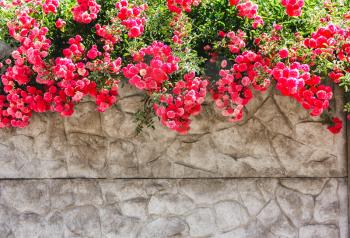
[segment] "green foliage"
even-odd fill
[[[235,31],[239,29],[244,29],[247,25],[243,19],[237,16],[235,7],[228,7],[228,3],[227,0],[203,0],[201,4],[190,13],[189,15],[191,19],[193,27],[193,38],[192,42],[196,50],[203,53],[203,47],[214,42],[218,40],[218,31],[224,31],[226,32],[231,31]]]
[[[137,135],[141,133],[145,127],[154,129],[154,121],[153,119],[155,115],[152,107],[152,99],[147,95],[144,99],[144,104],[143,108],[139,109],[134,115],[134,121],[137,125],[135,130]]]
[[[350,73],[346,73],[343,77],[340,78],[341,83],[340,84],[341,87],[343,87],[346,93],[350,92]]]
[[[5,42],[11,45],[16,45],[16,42],[10,36],[7,30],[7,23],[14,18],[15,14],[15,9],[7,10],[0,7],[0,40]]]
[[[145,44],[149,44],[155,40],[164,42],[170,44],[171,42],[172,33],[173,32],[169,31],[169,26],[172,19],[171,14],[168,10],[166,6],[165,1],[161,0],[147,0],[148,7],[147,14],[148,17],[146,26],[145,27],[145,33],[142,38],[144,40]]]

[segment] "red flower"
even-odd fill
[[[279,52],[280,59],[281,57],[283,59],[288,57],[289,53],[288,49],[284,48],[285,49],[281,49]]]
[[[182,11],[190,12],[192,7],[193,6],[197,6],[200,4],[201,0],[167,0],[167,6],[169,10],[169,11],[173,12],[177,14],[181,14]]]
[[[91,49],[88,51],[87,56],[89,59],[93,60],[102,54],[100,53],[102,52],[99,52],[96,45],[93,45]]]
[[[73,18],[76,21],[80,23],[84,23],[87,24],[91,22],[96,19],[101,7],[99,4],[97,4],[95,0],[79,0],[77,1],[78,5],[72,8]]]
[[[117,16],[121,22],[121,23],[128,31],[128,37],[131,38],[136,38],[142,35],[144,31],[144,25],[146,21],[146,18],[141,14],[148,8],[147,4],[143,4],[139,6],[133,6],[129,4],[127,0],[120,0],[116,5],[116,7],[119,11],[117,15]]]
[[[195,116],[200,112],[202,103],[204,102],[207,90],[208,81],[202,79],[198,77],[195,77],[195,73],[193,72],[185,75],[183,80],[178,81],[173,89],[171,94],[162,95],[160,102],[153,105],[156,114],[160,119],[162,124],[172,130],[176,131],[181,134],[186,134],[189,130],[191,121],[190,116]]]
[[[342,127],[342,120],[337,117],[333,117],[332,121],[332,125],[328,126],[327,129],[334,134],[338,134],[341,131]]]
[[[42,7],[45,14],[54,13],[58,12],[57,11],[57,9],[59,5],[59,1],[57,0],[46,0],[43,5]]]
[[[238,13],[239,16],[249,18],[247,19],[252,19],[257,15],[258,5],[253,3],[249,0],[246,1],[241,3],[240,3],[237,5]]]
[[[240,1],[241,0],[230,0],[230,6],[236,6]]]
[[[64,20],[60,19],[58,19],[55,23],[56,28],[60,29],[61,28],[65,26],[66,24],[66,22]]]
[[[300,16],[302,12],[302,8],[304,5],[304,0],[281,0],[282,5],[285,7],[286,7],[286,11],[287,15],[292,16]]]
[[[142,90],[146,90],[152,92],[157,91],[161,91],[163,83],[168,80],[169,76],[178,70],[178,66],[179,58],[173,56],[171,48],[163,43],[155,41],[149,46],[140,50],[140,51],[133,56],[135,61],[138,63],[134,64],[130,64],[122,69],[125,77],[129,79],[129,83],[133,85]],[[149,64],[144,63],[146,57],[151,59],[150,60]]]

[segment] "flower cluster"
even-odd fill
[[[102,26],[100,24],[96,24],[95,26],[96,34],[103,39],[104,42],[106,46],[110,47],[115,45],[120,39],[119,38],[120,31],[115,32],[112,30],[107,26],[106,25]]]
[[[36,81],[41,81],[40,78],[45,72],[46,67],[44,59],[48,54],[51,42],[46,36],[49,30],[45,27],[40,28],[40,27],[36,22],[34,18],[30,17],[27,13],[24,12],[19,15],[19,22],[8,22],[9,34],[21,44],[16,50],[11,53],[14,60],[14,65],[8,68],[6,73],[2,77],[3,84],[5,85],[5,91],[10,91],[16,86],[15,82],[21,85],[28,83],[33,69],[33,71],[37,73]],[[32,65],[32,70],[26,65],[26,61]]]
[[[253,21],[252,26],[255,30],[256,29],[260,26],[263,26],[264,24],[263,18],[262,17],[257,15],[257,16],[254,17],[254,23]]]
[[[52,85],[49,90],[46,94],[47,99],[52,102],[52,110],[59,112],[63,116],[69,116],[73,114],[74,110],[73,111],[74,106],[73,102],[79,102],[82,98],[87,92],[90,81],[86,78],[80,78],[80,76],[86,77],[88,74],[83,63],[79,63],[75,64],[71,58],[56,58],[55,63],[53,67],[53,72],[55,76],[58,81],[57,85]]]
[[[55,23],[55,27],[58,29],[60,29],[64,27],[65,27],[66,23],[65,21],[59,18],[60,19],[57,19]]]
[[[244,49],[246,45],[245,39],[246,35],[243,31],[240,30],[236,33],[232,31],[227,33],[226,36],[229,40],[228,47],[231,53],[235,54],[239,54],[241,51],[241,49]]]
[[[175,14],[173,17],[172,21],[170,22],[170,26],[171,26],[173,30],[173,34],[174,34],[172,39],[175,44],[179,44],[180,45],[183,43],[183,39],[188,35],[188,31],[186,28],[185,22],[189,21],[188,20],[187,16],[184,14]]]
[[[142,17],[142,12],[146,10],[147,8],[147,4],[143,4],[139,6],[130,6],[127,0],[122,0],[116,4],[116,8],[117,8],[119,12],[117,16],[121,21],[121,24],[125,26],[128,31],[128,34],[129,38],[134,38],[138,37],[142,35],[144,31],[144,26],[146,19],[145,17]]]
[[[312,33],[311,37],[306,39],[305,39],[304,43],[306,47],[313,49],[314,54],[318,55],[323,54],[325,54],[332,55],[337,48],[339,49],[343,48],[338,44],[345,40],[346,35],[346,31],[340,27],[331,23],[327,25],[327,26],[319,28],[316,32]],[[342,59],[344,58],[344,51],[340,51],[338,56]],[[349,49],[345,49],[349,46],[345,44],[344,50],[350,53]]]
[[[286,14],[290,16],[300,16],[302,12],[302,9],[304,5],[304,0],[281,0],[281,4],[286,8]]]
[[[134,54],[133,58],[136,64],[130,64],[123,69],[124,76],[129,79],[129,83],[133,85],[139,89],[149,91],[149,92],[162,91],[163,83],[169,79],[169,75],[173,73],[178,70],[178,66],[179,58],[173,56],[172,51],[170,47],[161,42],[153,42],[152,45],[142,49],[138,52]],[[149,62],[147,62],[147,58],[151,58]]]
[[[279,62],[273,70],[272,74],[274,78],[277,82],[277,86],[275,87],[283,94],[281,95],[290,96],[296,95],[299,90],[305,86],[305,80],[306,82],[309,78],[310,80],[309,66],[305,64],[301,65],[301,64],[297,62],[293,63],[290,67],[287,67],[284,63],[280,62]]]
[[[342,120],[337,117],[334,117],[332,120],[332,125],[328,126],[327,129],[334,134],[336,134],[340,132],[342,128]]]
[[[263,78],[263,84],[260,83],[260,75],[266,68],[266,64],[261,56],[251,51],[246,51],[236,57],[234,66],[229,70],[221,70],[219,74],[221,78],[216,83],[215,88],[211,90],[212,96],[215,101],[216,106],[222,111],[222,115],[228,117],[230,121],[238,121],[242,119],[244,106],[253,98],[253,93],[249,86],[253,86],[257,90],[263,91],[270,83],[268,78]]]
[[[320,76],[311,76],[309,72],[310,70],[309,66],[305,64],[301,64],[297,62],[292,63],[290,67],[288,67],[283,63],[279,62],[275,67],[272,72],[273,77],[277,80],[277,85],[276,87],[283,95],[292,97],[302,104],[303,107],[307,110],[311,110],[311,116],[317,116],[321,115],[324,110],[328,108],[329,104],[329,101],[332,97],[332,90],[329,86],[320,85]]]
[[[167,9],[156,1],[141,1],[119,0],[112,4],[95,0],[74,0],[77,5],[62,4],[57,0],[17,0],[4,2],[0,0],[0,14],[6,19],[0,22],[1,29],[9,28],[0,32],[0,38],[16,47],[7,59],[0,56],[0,127],[27,127],[33,113],[52,111],[64,116],[73,115],[76,104],[82,101],[85,96],[95,100],[98,111],[103,112],[117,102],[120,82],[126,78],[129,83],[144,92],[145,106],[136,113],[136,119],[148,125],[149,118],[156,115],[164,126],[183,134],[190,130],[191,117],[199,114],[208,90],[218,109],[231,121],[240,121],[243,117],[244,109],[259,91],[266,91],[271,84],[283,95],[294,99],[313,116],[318,116],[329,125],[328,130],[338,134],[342,127],[341,119],[331,116],[330,101],[333,97],[332,87],[326,81],[332,81],[344,89],[346,93],[350,92],[350,30],[348,23],[350,16],[348,9],[342,9],[342,4],[326,0],[309,28],[297,25],[306,20],[301,14],[305,0],[280,0],[289,16],[301,16],[302,22],[292,18],[286,23],[284,13],[275,18],[267,16],[268,12],[258,12],[258,5],[252,0],[229,0],[230,7],[223,4],[213,4],[208,0],[166,0]],[[265,1],[262,9],[273,9],[277,6],[270,1]],[[350,114],[350,101],[343,107]],[[304,9],[306,17],[315,10]],[[190,13],[196,5],[196,14]],[[158,41],[160,35],[163,42]],[[148,18],[149,13],[154,14]]]
[[[0,95],[0,127],[25,127],[28,123],[33,111],[38,112],[44,112],[50,109],[49,104],[43,99],[43,91],[37,89],[31,86],[26,86],[30,81],[33,75],[36,73],[36,80],[39,81],[46,71],[46,65],[43,58],[47,57],[51,42],[46,37],[48,29],[44,27],[40,28],[35,19],[31,17],[25,12],[21,12],[18,16],[19,21],[9,22],[8,25],[10,35],[20,43],[19,47],[12,52],[13,62],[6,60],[9,66],[1,77],[4,92],[8,95]]]
[[[48,107],[47,103],[43,100],[42,91],[38,90],[34,87],[27,87],[26,90],[17,89],[13,90],[6,96],[0,94],[0,128],[9,127],[18,127],[23,128],[29,124],[29,120],[32,115],[33,110],[37,112],[43,112],[47,111]]]
[[[57,9],[59,5],[59,1],[57,0],[45,0],[45,1],[42,8],[43,8],[44,13],[47,14],[52,13],[56,13],[57,11]]]
[[[65,57],[73,59],[73,58],[77,59],[81,58],[84,53],[85,49],[85,47],[82,43],[83,38],[79,35],[77,35],[73,38],[70,38],[68,42],[70,46],[67,48],[63,50],[63,54]]]
[[[167,0],[167,6],[169,10],[170,11],[179,14],[181,14],[182,11],[190,12],[192,7],[193,6],[197,6],[200,4],[201,0]]]
[[[118,85],[119,81],[117,80],[111,80],[109,83],[111,84],[111,88],[109,90],[107,89],[103,89],[99,91],[96,93],[92,94],[96,99],[96,103],[98,107],[97,106],[98,111],[103,112],[104,112],[114,104],[117,100],[119,86]]]
[[[119,81],[118,77],[117,77],[121,70],[122,60],[120,57],[116,59],[112,59],[109,53],[105,52],[103,59],[97,59],[92,62],[88,62],[86,65],[86,69],[87,69],[91,72],[98,72],[104,75],[109,75],[109,78],[105,79],[104,88],[97,90],[95,83],[90,89],[89,94],[95,98],[97,106],[98,111],[103,112],[114,104],[117,100],[119,85]],[[90,51],[95,49],[94,45]],[[98,52],[98,56],[102,53]]]
[[[4,91],[6,95],[0,95],[0,127],[23,127],[28,125],[32,112],[45,112],[51,110],[59,113],[63,116],[69,116],[73,114],[75,103],[79,103],[84,96],[90,95],[96,99],[96,103],[99,111],[104,111],[109,107],[116,102],[116,97],[118,93],[118,84],[119,80],[115,77],[120,71],[121,67],[121,58],[114,60],[111,59],[109,54],[105,52],[103,60],[97,59],[103,55],[94,44],[88,51],[83,44],[83,39],[80,35],[70,38],[68,41],[69,46],[61,51],[64,57],[58,57],[51,61],[45,61],[52,43],[47,37],[48,29],[39,25],[35,19],[29,16],[28,12],[24,11],[18,14],[18,20],[14,21],[8,23],[9,32],[12,37],[20,43],[19,47],[11,53],[13,60],[5,60],[8,65],[5,72],[1,77]],[[97,87],[97,84],[88,78],[94,73],[97,74],[101,73],[108,78],[101,82],[102,86]],[[38,86],[30,86],[32,78],[34,78]],[[90,61],[85,63],[86,59]]]
[[[93,45],[89,51],[88,50],[87,55],[88,59],[93,60],[97,58],[97,57],[102,55],[102,53],[98,50],[97,45]]]
[[[244,1],[237,4],[236,6],[238,10],[238,15],[242,17],[245,17],[249,19],[254,19],[252,18],[256,17],[258,10],[258,5],[248,0],[249,1]]]
[[[241,17],[245,17],[249,19],[253,19],[252,27],[256,30],[259,26],[263,26],[264,25],[264,21],[262,17],[258,15],[258,6],[259,5],[255,4],[249,0],[244,1],[240,0],[230,0],[229,2],[230,6],[236,6],[236,7],[238,11],[238,15]]]
[[[78,5],[72,8],[73,18],[76,21],[80,23],[88,24],[89,23],[96,19],[100,10],[101,6],[98,4],[97,4],[95,0],[77,0],[77,3]]]
[[[208,81],[202,79],[198,77],[195,77],[195,73],[194,72],[184,75],[184,79],[177,82],[174,87],[171,94],[162,95],[159,104],[154,104],[154,109],[156,114],[160,119],[162,124],[166,126],[172,130],[176,131],[182,134],[186,134],[190,129],[190,122],[191,124],[190,116],[199,114],[201,109],[201,104],[204,102],[207,90]]]

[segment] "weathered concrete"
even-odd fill
[[[84,238],[107,238],[148,237],[152,238],[175,237],[240,237],[244,238],[287,237],[347,238],[347,181],[343,179],[231,179],[167,180],[86,180],[40,180],[12,181],[4,180],[0,182],[0,237],[33,238],[79,237]]]
[[[202,114],[194,118],[193,129],[188,136],[179,136],[156,123],[156,130],[146,129],[141,135],[136,135],[132,112],[136,110],[139,103],[129,103],[141,101],[137,91],[123,87],[119,104],[102,114],[97,112],[92,102],[84,102],[77,106],[77,111],[72,118],[62,118],[55,114],[35,115],[30,126],[24,129],[0,130],[0,178],[43,178],[66,177],[111,178],[133,178],[137,177],[158,178],[232,177],[346,177],[346,144],[345,133],[333,136],[316,119],[312,118],[298,105],[290,99],[276,95],[268,96],[268,94],[258,96],[258,100],[248,107],[249,111],[245,120],[237,124],[227,122],[217,114],[211,106],[206,106]]]

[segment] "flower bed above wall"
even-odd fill
[[[118,101],[118,93],[126,82],[144,93],[144,104],[135,114],[135,119],[138,123],[136,130],[141,131],[144,126],[151,127],[156,117],[165,126],[184,135],[190,130],[192,117],[200,113],[203,103],[211,100],[221,114],[233,122],[243,120],[246,105],[253,99],[257,91],[268,93],[268,87],[274,87],[281,95],[295,99],[313,116],[322,119],[332,133],[338,133],[342,127],[342,120],[335,116],[329,105],[335,96],[331,85],[340,86],[347,93],[350,89],[350,1],[286,0],[254,0],[144,0],[99,1],[91,0],[24,0],[0,1],[0,38],[14,49],[9,57],[0,55],[1,80],[0,85],[0,127],[26,127],[29,123],[33,113],[54,111],[65,117],[73,115],[75,106],[86,96],[94,98],[98,111],[103,112]],[[345,103],[345,111],[350,112],[350,103]]]

